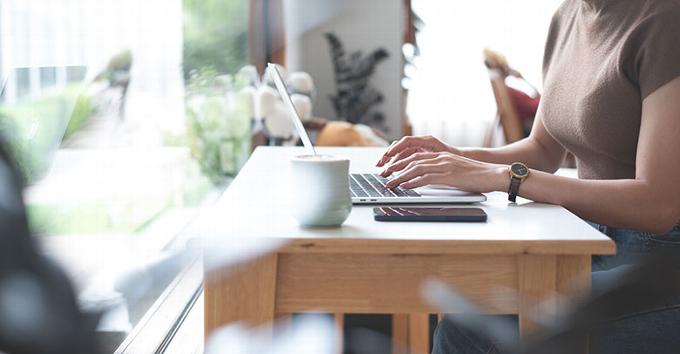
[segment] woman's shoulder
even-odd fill
[[[630,80],[638,84],[643,98],[664,84],[680,75],[680,40],[680,0],[646,0],[639,2],[638,7],[630,9],[635,15],[632,25],[624,38],[622,54],[622,67]]]
[[[551,21],[551,25],[558,25],[564,20],[574,16],[575,15],[582,0],[564,0],[556,10],[553,16]]]
[[[638,41],[643,40],[658,39],[657,36],[661,36],[664,38],[672,37],[674,43],[680,35],[680,0],[647,0],[639,2],[639,8],[629,9],[635,16],[632,27],[630,30],[630,37]]]
[[[568,30],[573,22],[578,9],[578,2],[583,0],[565,0],[557,9],[553,15],[550,24],[544,50],[543,72],[544,76],[548,69],[552,58],[553,53],[559,42],[564,39],[567,35]]]
[[[680,12],[680,0],[647,0],[640,3],[639,11],[641,18],[650,19],[673,20],[677,23],[680,19],[677,17]]]
[[[551,19],[548,35],[548,44],[555,41],[559,37],[562,32],[568,31],[568,30],[578,14],[580,5],[583,0],[565,0],[556,10]]]

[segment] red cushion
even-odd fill
[[[522,122],[533,119],[536,115],[538,107],[540,100],[540,95],[535,96],[537,97],[532,97],[522,91],[515,89],[511,87],[508,87],[508,92],[511,99],[517,111],[519,118]]]

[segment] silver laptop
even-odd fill
[[[385,185],[389,179],[373,173],[351,173],[350,178],[350,186],[353,204],[411,204],[456,203],[472,203],[485,201],[487,197],[482,194],[465,192],[454,188],[445,187],[429,186],[412,189],[399,188],[387,189]],[[268,68],[274,82],[282,99],[289,110],[290,116],[303,144],[310,154],[315,156],[316,152],[289,95],[287,88],[275,64],[269,63]]]

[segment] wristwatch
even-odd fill
[[[529,175],[529,171],[528,167],[524,164],[519,162],[515,162],[509,166],[509,174],[511,179],[510,186],[508,192],[508,200],[512,202],[516,201],[517,194],[518,194],[521,182],[526,179]]]

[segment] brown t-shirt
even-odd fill
[[[680,0],[566,0],[559,9],[552,20],[546,47],[543,72],[544,94],[538,113],[548,131],[558,142],[575,155],[580,179],[623,179],[635,177],[635,160],[641,120],[642,101],[657,89],[680,75]]]

